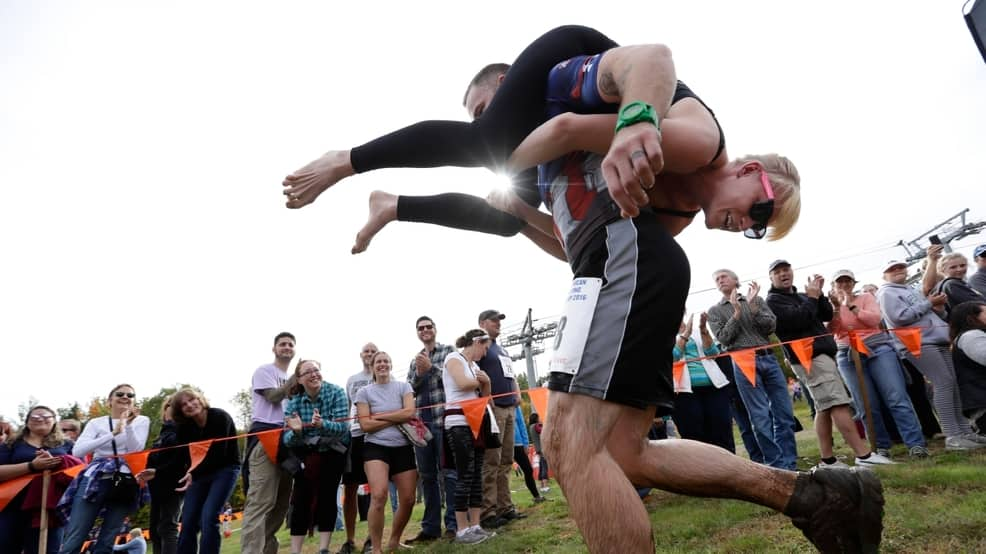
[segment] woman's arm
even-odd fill
[[[372,433],[393,425],[393,423],[378,418],[370,413],[369,405],[364,402],[357,402],[356,405],[359,424],[364,433]]]
[[[414,396],[411,391],[403,395],[403,408],[399,410],[373,416],[391,424],[405,423],[415,416],[416,412],[416,407],[414,401]]]
[[[321,434],[328,436],[341,437],[349,434],[349,423],[347,420],[349,411],[347,398],[344,390],[340,387],[333,386],[329,401],[330,405],[328,411],[323,416]]]
[[[150,421],[148,417],[140,415],[127,425],[123,433],[124,437],[124,442],[121,449],[126,452],[136,452],[144,449],[146,445],[150,426]]]
[[[85,426],[81,435],[80,435],[73,448],[73,455],[77,457],[82,458],[92,453],[98,448],[108,444],[114,438],[110,430],[111,420],[107,417],[98,417],[90,420]],[[101,424],[104,428],[100,428]]]
[[[465,374],[465,367],[461,360],[451,357],[446,360],[446,370],[452,378],[456,386],[460,390],[473,390],[481,387],[479,380],[470,377]]]

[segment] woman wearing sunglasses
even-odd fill
[[[320,362],[312,360],[299,360],[294,373],[298,384],[293,388],[285,410],[285,423],[288,429],[283,433],[282,441],[302,464],[293,475],[292,507],[289,520],[292,553],[301,553],[304,539],[317,525],[319,534],[319,554],[328,554],[337,516],[336,494],[346,465],[348,447],[350,440],[347,396],[345,390],[322,379]]]
[[[64,458],[71,453],[71,442],[64,439],[56,422],[56,413],[45,406],[34,406],[28,412],[24,425],[19,432],[10,433],[0,446],[0,483],[28,475],[38,474],[46,470],[55,470],[80,463],[77,459],[74,464],[66,464]],[[39,552],[39,522],[40,506],[38,502],[29,502],[33,483],[15,496],[0,513],[0,553]],[[47,537],[47,554],[57,553],[62,537],[62,530],[57,521],[50,521]],[[58,479],[54,479],[51,483],[57,487]]]
[[[95,417],[88,422],[73,449],[73,454],[80,458],[92,453],[92,460],[84,471],[78,475],[59,503],[60,508],[68,511],[68,522],[60,553],[65,554],[78,554],[97,517],[102,513],[103,521],[93,550],[94,554],[105,554],[112,551],[113,541],[125,518],[137,510],[141,494],[135,492],[132,498],[114,498],[112,487],[114,473],[132,474],[131,470],[122,455],[143,450],[147,441],[150,423],[148,418],[137,412],[134,388],[126,383],[112,388],[107,400],[110,414],[104,417]],[[140,484],[152,475],[152,469],[134,476]]]

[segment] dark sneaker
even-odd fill
[[[443,535],[444,538],[449,540],[453,540],[456,536],[456,530],[450,529],[446,529]]]
[[[362,553],[365,554],[372,554],[373,549],[371,540],[367,539],[364,544],[362,549]]]
[[[337,554],[355,554],[355,544],[351,541],[346,541],[339,550]]]
[[[504,526],[508,521],[496,516],[491,516],[480,521],[481,526],[486,529],[495,529]]]
[[[529,517],[525,514],[514,510],[510,510],[500,515],[499,517],[504,520],[508,522],[516,520],[523,519]]]
[[[799,474],[794,494],[783,512],[792,518],[792,522],[823,554],[836,553],[877,553],[881,542],[884,499],[881,482],[874,471],[860,468],[841,469],[827,468]]]
[[[439,536],[425,533],[423,531],[414,537],[405,541],[408,544],[421,544],[429,542],[434,541],[440,538]]]

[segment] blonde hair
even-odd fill
[[[944,255],[939,259],[937,265],[937,269],[939,273],[944,273],[946,267],[949,262],[956,259],[964,261],[968,264],[968,258],[960,252],[952,252]]]
[[[749,155],[738,158],[734,160],[740,164],[751,161],[755,161],[761,164],[768,173],[775,196],[775,203],[774,212],[769,223],[769,229],[766,238],[771,241],[778,240],[787,235],[799,219],[801,206],[800,189],[800,177],[797,169],[791,160],[778,154],[771,153],[760,155]]]

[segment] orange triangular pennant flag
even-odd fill
[[[200,464],[206,455],[214,440],[207,440],[205,441],[201,441],[189,443],[188,445],[191,462],[188,472],[190,472]]]
[[[123,455],[122,457],[130,469],[133,475],[136,475],[146,469],[148,458],[150,451],[141,451],[139,452]]]
[[[70,477],[75,477],[84,470],[88,466],[85,464],[78,464],[63,470],[62,472],[66,475]]]
[[[3,510],[31,481],[37,475],[29,474],[9,480],[0,484],[0,510]]]
[[[540,421],[542,424],[546,422],[548,410],[548,400],[549,392],[547,388],[542,387],[527,390],[531,402],[539,416]]]
[[[850,343],[850,347],[854,349],[861,354],[866,355],[870,355],[870,354],[858,332],[854,331],[849,332]]]
[[[675,389],[679,388],[685,365],[685,361],[679,361],[673,363],[673,378]]]
[[[274,429],[267,431],[263,431],[257,434],[257,438],[268,456],[272,464],[277,465],[277,455],[282,429]]]
[[[754,388],[756,385],[756,374],[755,349],[746,349],[729,353],[735,363]]]
[[[811,363],[813,356],[813,338],[806,338],[804,339],[796,340],[789,343],[792,351],[794,352],[799,362],[805,369],[806,373],[810,373],[811,367]]]
[[[476,399],[460,402],[461,407],[468,424],[473,433],[475,438],[479,438],[483,417],[486,411],[486,407],[489,399],[485,397],[481,397]]]
[[[917,328],[902,328],[898,329],[893,329],[893,331],[912,355],[919,358],[921,355],[921,329]]]

